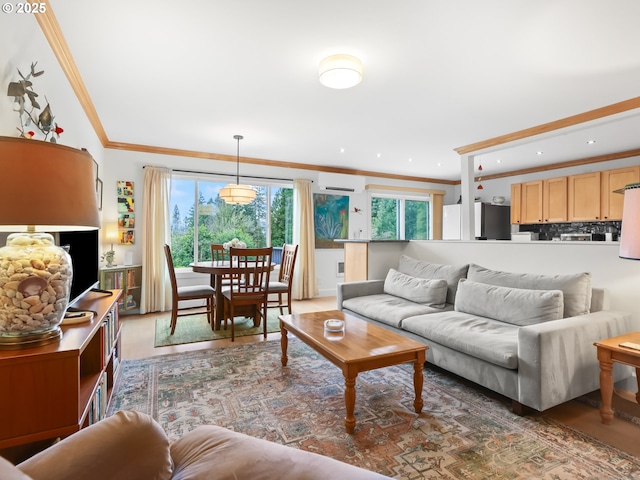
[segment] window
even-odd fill
[[[281,247],[283,243],[292,243],[293,191],[291,187],[279,185],[268,185],[254,186],[257,192],[256,199],[248,205],[229,205],[219,198],[219,191],[229,182],[174,175],[172,182],[170,205],[171,212],[171,244],[175,267],[187,267],[191,262],[211,260],[210,243],[224,243],[234,238],[241,240],[249,247],[261,247],[268,246]]]
[[[393,240],[397,239],[416,240],[425,240],[431,238],[430,204],[429,200],[390,196],[376,195],[371,197],[371,238],[379,240]]]

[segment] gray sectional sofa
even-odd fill
[[[541,411],[599,389],[599,369],[594,342],[631,331],[631,314],[610,310],[608,290],[592,287],[590,274],[585,272],[573,275],[544,275],[502,272],[475,265],[441,265],[402,256],[397,269],[390,269],[385,280],[340,283],[337,288],[337,303],[339,309],[368,321],[398,332],[428,345],[427,361],[507,397],[513,400],[514,412],[523,413],[523,405]],[[614,364],[614,381],[622,380],[631,374],[631,368]]]

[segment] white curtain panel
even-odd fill
[[[164,251],[164,244],[170,244],[171,239],[170,230],[170,211],[169,203],[171,187],[171,168],[145,166],[144,171],[142,221],[143,243],[142,247],[143,263],[143,276],[141,302],[141,313],[171,310],[172,300],[172,294]]]
[[[294,202],[293,221],[293,243],[299,245],[297,267],[294,271],[292,290],[292,298],[296,300],[314,298],[318,293],[318,289],[316,279],[313,201],[311,181],[306,179],[295,179],[293,197]]]

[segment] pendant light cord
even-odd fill
[[[236,182],[238,186],[239,184],[239,144],[241,139],[243,139],[243,136],[241,135],[234,135],[234,139],[238,140],[237,141],[237,167]]]

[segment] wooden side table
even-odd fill
[[[602,399],[602,405],[600,411],[601,419],[604,424],[610,424],[615,414],[611,408],[614,388],[612,371],[614,362],[629,365],[636,368],[636,378],[638,382],[638,393],[636,393],[636,401],[640,404],[640,350],[620,346],[621,343],[628,342],[640,344],[640,331],[610,338],[593,344],[597,347],[597,355],[600,365],[600,387]]]

